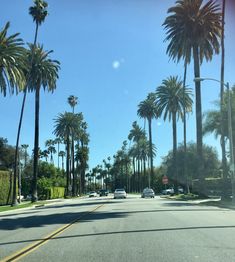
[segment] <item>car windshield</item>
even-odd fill
[[[235,262],[235,47],[235,0],[1,0],[0,31],[0,255],[0,261],[45,261],[114,262],[118,261],[197,262]]]

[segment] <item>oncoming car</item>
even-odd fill
[[[97,197],[97,193],[95,191],[91,191],[89,194],[89,197]]]
[[[127,196],[127,195],[124,189],[116,189],[114,193],[114,199],[119,198],[126,198]]]
[[[148,197],[153,198],[155,197],[155,193],[154,193],[153,189],[149,188],[145,188],[142,193],[141,197],[144,198]]]

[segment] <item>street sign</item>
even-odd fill
[[[162,179],[162,183],[164,184],[168,184],[168,177],[167,176],[163,176]]]

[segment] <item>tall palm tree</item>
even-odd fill
[[[78,97],[74,96],[75,95],[71,95],[67,98],[69,99],[67,100],[72,109],[73,114],[74,113],[74,109],[78,102],[77,99],[78,101]]]
[[[38,32],[39,25],[41,25],[44,21],[47,15],[47,6],[48,6],[47,2],[46,2],[42,0],[34,0],[34,6],[30,7],[29,10],[29,14],[33,17],[33,21],[37,22],[36,23],[36,26],[34,38],[33,50],[32,54],[31,59],[32,60],[28,61],[28,66],[27,70],[24,70],[25,77],[27,82],[30,74],[32,70],[33,61],[34,57],[34,48],[36,47]],[[19,123],[18,127],[16,144],[15,157],[14,178],[14,193],[16,190],[16,186],[17,168],[18,168],[16,164],[18,163],[18,151],[20,135],[22,122],[24,111],[25,103],[26,99],[27,91],[26,85],[24,85],[24,93],[21,110]],[[16,195],[17,194],[13,193],[13,201],[12,205],[16,205],[17,201],[16,200]]]
[[[39,136],[39,116],[40,96],[40,92],[41,86],[49,92],[53,92],[56,87],[56,82],[58,78],[59,62],[55,60],[50,60],[49,55],[52,51],[47,52],[43,50],[42,46],[38,45],[35,49],[34,45],[30,44],[29,47],[30,49],[28,53],[29,61],[32,61],[32,54],[33,56],[33,60],[32,69],[28,81],[28,91],[35,91],[35,126],[34,149],[34,162],[33,169],[32,202],[37,201],[37,185],[38,163],[38,158]]]
[[[64,159],[65,155],[66,155],[64,151],[59,151],[59,152],[58,156],[62,158],[62,169],[64,172]]]
[[[57,153],[56,152],[54,145],[55,143],[53,139],[49,139],[45,141],[45,146],[46,146],[48,151],[50,154],[50,161],[51,163],[55,162],[53,160],[53,154]]]
[[[23,43],[22,39],[18,38],[19,34],[15,34],[8,36],[7,35],[10,23],[8,22],[0,33],[0,91],[5,97],[7,92],[7,88],[8,86],[9,93],[12,94],[21,90],[25,87],[25,81],[26,83],[24,72],[26,68],[25,58],[25,49],[22,47]],[[12,201],[12,205],[18,205],[17,198],[17,176],[16,167],[18,166],[19,142],[15,151],[14,172]]]
[[[46,162],[48,162],[49,151],[46,149],[42,151],[41,152],[41,156],[45,158]]]
[[[22,144],[21,146],[24,151],[24,166],[26,166],[27,162],[27,157],[28,155],[27,150],[29,146],[28,144]]]
[[[227,1],[223,0],[222,5],[222,24],[221,43],[221,75],[220,79],[221,83],[220,92],[220,105],[221,117],[223,116],[224,96],[224,73],[225,53],[225,48],[224,44],[225,30],[225,8],[226,2]],[[222,160],[222,164],[223,174],[223,178],[226,179],[228,175],[228,169],[226,156],[225,139],[225,133],[224,129],[225,123],[223,117],[221,120],[221,140]]]
[[[69,165],[70,157],[70,151],[71,153],[70,145],[72,133],[78,129],[79,128],[78,124],[80,120],[80,117],[76,114],[65,112],[63,115],[61,112],[55,120],[55,124],[53,133],[58,137],[60,137],[66,141],[66,175],[67,179],[66,186],[66,195],[69,195],[69,191],[70,173],[70,163]]]
[[[153,182],[154,171],[153,168],[153,164],[152,145],[152,121],[153,119],[158,117],[159,116],[155,102],[156,98],[156,96],[154,93],[150,93],[149,95],[148,93],[147,99],[141,102],[138,106],[139,107],[137,113],[141,118],[143,118],[147,119],[148,123],[149,139],[150,160],[151,179],[150,184],[150,186]]]
[[[132,157],[133,157],[132,160],[134,176],[133,177],[133,189],[136,191],[138,191],[139,179],[140,175],[139,170],[140,165],[139,148],[139,142],[140,140],[145,138],[146,136],[145,130],[144,130],[138,125],[136,121],[134,121],[132,125],[132,128],[129,133],[128,138],[129,140],[134,142],[135,144],[134,148],[133,146]]]
[[[61,138],[58,137],[54,139],[54,144],[57,144],[57,159],[58,157],[57,162],[57,168],[59,168],[59,159],[60,145],[62,142]]]
[[[209,62],[212,58],[214,53],[219,53],[219,45],[220,47],[219,39],[221,36],[221,15],[219,6],[212,0],[210,0],[203,5],[202,6],[203,0],[177,0],[175,6],[168,9],[168,14],[170,14],[165,20],[163,24],[167,32],[166,40],[170,42],[168,46],[167,51],[170,57],[176,57],[177,61],[182,58],[186,61],[190,62],[192,56],[193,57],[194,63],[194,77],[200,77],[200,65],[203,61],[204,57]],[[195,82],[196,104],[196,117],[197,139],[197,148],[199,164],[198,167],[198,175],[203,181],[202,152],[202,121],[201,98],[201,86],[199,81]]]
[[[176,156],[177,146],[177,119],[180,118],[183,120],[184,112],[185,108],[187,112],[191,112],[192,106],[191,89],[185,88],[182,81],[177,78],[179,77],[170,76],[170,77],[162,81],[162,85],[156,89],[156,97],[157,95],[156,103],[157,109],[161,117],[163,115],[164,122],[168,118],[172,122],[173,138],[173,160],[174,164],[173,170],[175,170],[176,176],[175,175],[176,181],[176,189],[178,181],[177,166]]]

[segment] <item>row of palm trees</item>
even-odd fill
[[[6,97],[7,91],[11,94],[20,92],[24,93],[21,110],[16,142],[13,191],[12,206],[17,204],[16,184],[19,171],[19,148],[20,134],[26,98],[28,92],[35,92],[35,122],[34,145],[34,162],[33,166],[32,199],[33,202],[37,201],[37,180],[39,152],[39,121],[40,93],[41,87],[45,90],[52,92],[56,89],[56,83],[59,76],[58,72],[60,68],[58,61],[50,58],[52,51],[45,51],[42,45],[37,43],[38,33],[40,25],[44,22],[48,13],[47,11],[48,3],[42,0],[34,0],[34,5],[29,8],[29,13],[32,17],[36,25],[33,44],[29,44],[26,48],[23,40],[19,37],[19,33],[8,36],[8,30],[10,25],[9,21],[0,33],[0,91]]]
[[[177,143],[177,132],[176,123],[179,118],[183,120],[184,126],[184,149],[186,153],[186,114],[192,110],[192,99],[191,90],[186,88],[187,67],[193,59],[194,77],[200,79],[200,66],[204,60],[208,61],[212,60],[214,54],[218,54],[220,50],[220,45],[222,48],[221,83],[221,111],[224,103],[223,99],[224,67],[224,26],[225,0],[223,0],[221,12],[221,7],[214,1],[210,0],[203,4],[203,0],[177,0],[174,7],[168,8],[168,15],[163,24],[166,33],[166,37],[165,41],[168,42],[167,53],[172,60],[177,63],[183,60],[184,68],[184,76],[182,81],[177,77],[172,76],[162,81],[162,85],[157,88],[156,92],[148,94],[147,98],[139,104],[137,113],[142,118],[147,119],[148,127],[149,156],[151,180],[153,180],[153,172],[154,174],[153,161],[152,130],[151,131],[152,119],[162,117],[165,121],[167,118],[172,121],[173,139],[173,146],[174,164],[176,172],[176,182],[178,181],[177,176],[177,161],[176,157]],[[196,135],[198,159],[198,168],[197,173],[201,183],[202,195],[203,193],[203,181],[204,177],[202,159],[203,159],[202,148],[203,143],[202,139],[203,135],[202,130],[201,87],[200,81],[195,81],[195,101],[196,123]],[[225,160],[225,148],[223,129],[221,123],[223,163]],[[135,164],[132,168],[135,169]]]
[[[82,113],[75,113],[74,109],[77,104],[77,97],[72,95],[67,100],[72,109],[72,112],[67,112],[59,114],[54,121],[55,123],[54,130],[53,132],[57,139],[57,144],[60,141],[64,141],[66,154],[61,153],[64,151],[58,151],[60,156],[62,157],[66,156],[66,195],[69,196],[70,195],[75,196],[79,193],[84,193],[85,189],[85,172],[88,167],[89,153],[88,142],[89,144],[89,135],[87,132],[87,124]],[[80,179],[79,183],[78,183],[78,175]],[[78,189],[78,184],[81,186]]]

